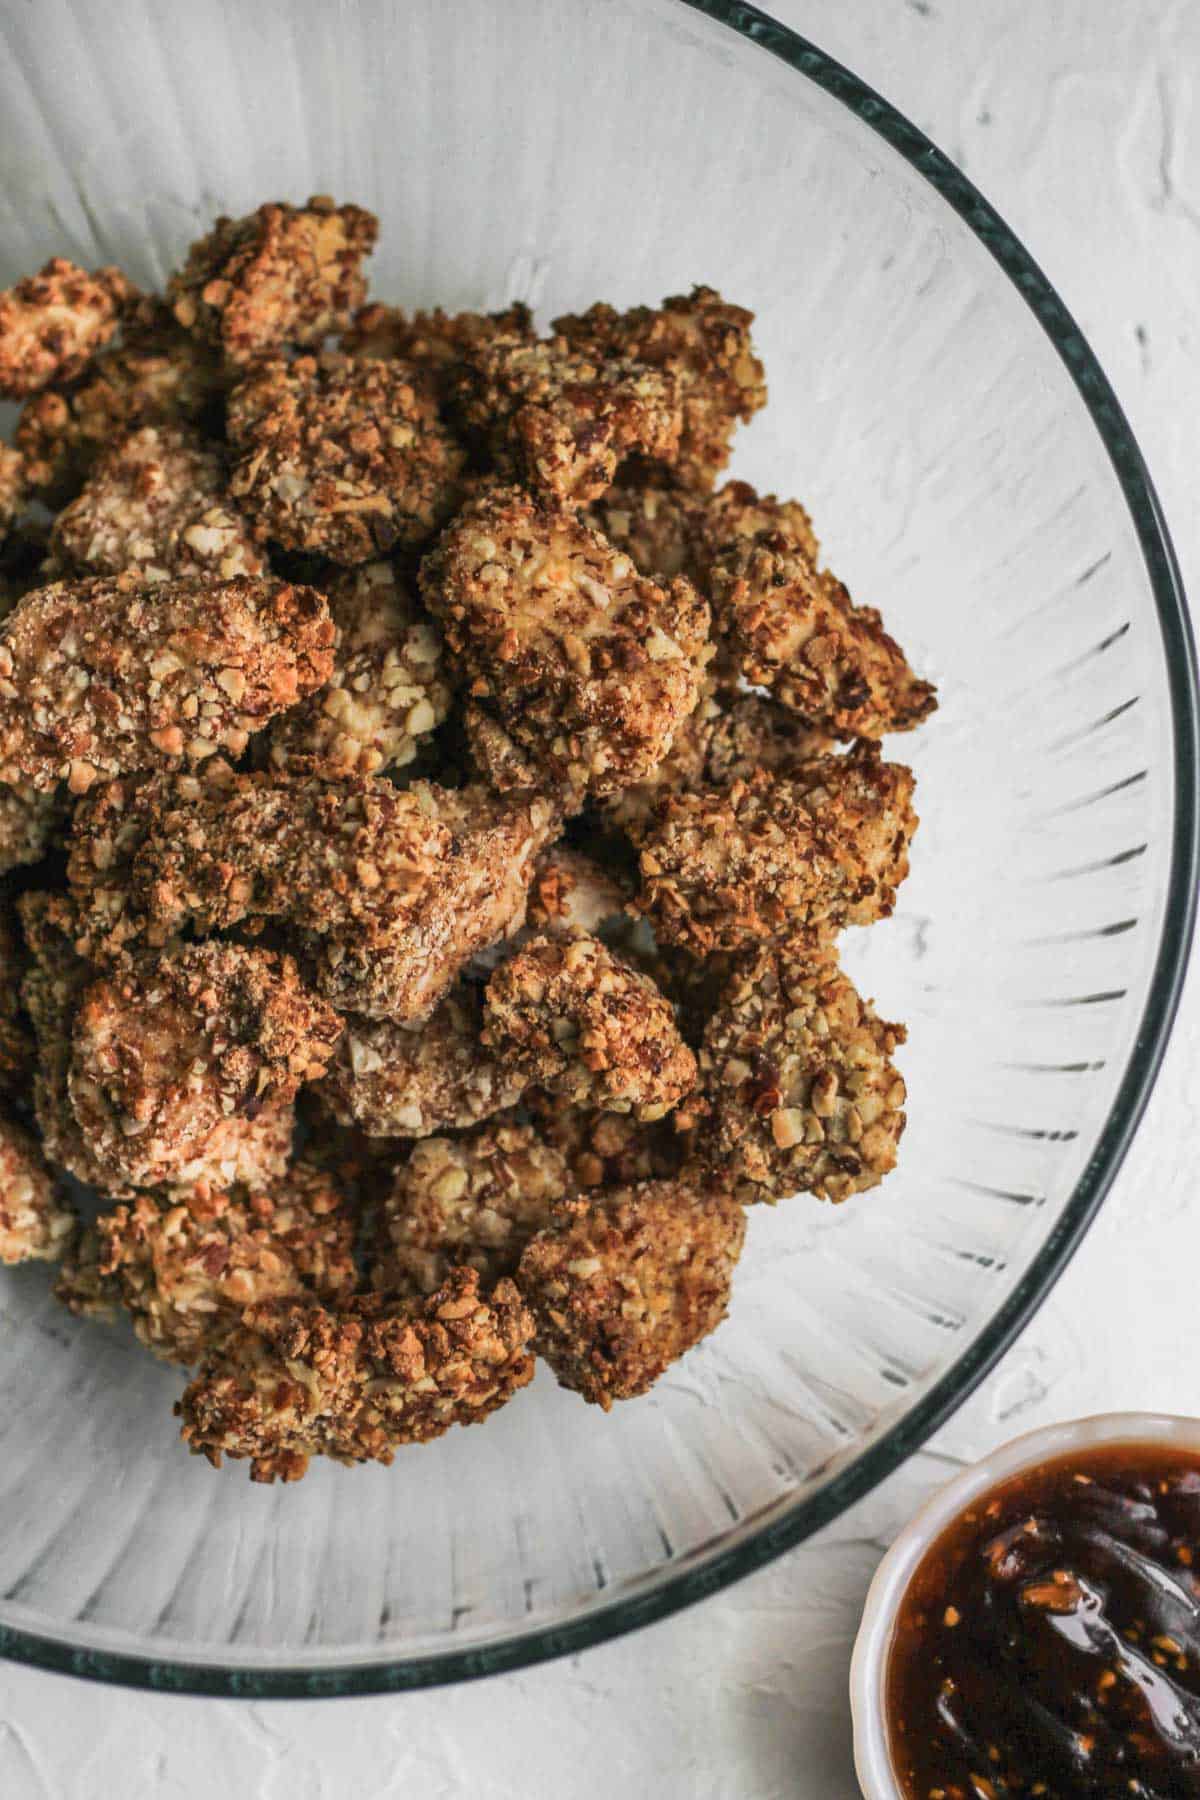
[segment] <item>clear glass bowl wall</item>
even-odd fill
[[[941,712],[892,751],[916,766],[922,826],[894,920],[846,939],[846,962],[885,1015],[906,1021],[910,1124],[898,1172],[878,1191],[837,1210],[805,1198],[754,1213],[729,1321],[645,1398],[602,1417],[544,1374],[486,1428],[401,1454],[393,1470],[316,1467],[298,1488],[258,1488],[185,1455],[170,1415],[180,1376],[153,1364],[128,1335],[74,1322],[53,1303],[42,1270],[0,1276],[0,1649],[79,1672],[218,1692],[345,1692],[473,1674],[573,1647],[695,1598],[813,1528],[894,1464],[964,1392],[1049,1282],[1103,1190],[1154,1066],[1186,937],[1195,822],[1186,632],[1134,446],[1038,278],[950,169],[851,82],[745,8],[622,0],[391,0],[161,6],[43,3],[0,18],[0,279],[60,252],[158,285],[213,214],[320,191],[366,204],[382,219],[373,292],[407,304],[493,307],[520,296],[545,318],[602,297],[627,305],[708,281],[757,311],[772,404],[739,439],[734,472],[810,505],[833,568],[883,612],[919,670],[939,681]],[[1057,349],[1018,288],[1050,319]]]

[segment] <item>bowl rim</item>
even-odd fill
[[[1195,651],[1181,575],[1157,494],[1135,437],[1097,359],[1053,286],[995,209],[929,138],[852,71],[811,42],[745,0],[675,0],[774,56],[831,96],[889,145],[941,196],[989,252],[1038,320],[1078,391],[1108,454],[1135,528],[1156,607],[1165,652],[1171,717],[1175,807],[1163,929],[1132,1053],[1092,1156],[1054,1229],[1022,1278],[971,1344],[907,1415],[866,1449],[819,1493],[793,1502],[720,1552],[698,1552],[651,1591],[616,1599],[576,1619],[514,1635],[501,1644],[321,1667],[243,1667],[79,1646],[19,1627],[0,1625],[0,1656],[57,1673],[158,1692],[257,1699],[345,1697],[389,1693],[499,1674],[576,1652],[664,1618],[767,1564],[834,1519],[905,1461],[961,1405],[1007,1349],[1057,1281],[1098,1211],[1127,1152],[1157,1076],[1177,1009],[1196,915],[1200,844],[1200,720]]]

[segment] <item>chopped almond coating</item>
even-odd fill
[[[288,1105],[302,1084],[323,1074],[332,1059],[342,1025],[328,1006],[304,989],[292,958],[228,943],[199,944],[96,981],[83,994],[74,1028],[68,1080],[69,1095],[87,1147],[110,1189],[260,1181],[270,1173],[279,1135],[271,1117],[257,1133],[247,1128]]]
[[[710,719],[703,779],[714,786],[724,786],[735,780],[751,778],[758,769],[785,775],[837,749],[836,740],[812,728],[788,710],[754,693],[736,697]]]
[[[8,1117],[0,1113],[0,1263],[10,1265],[32,1260],[56,1260],[63,1257],[75,1229],[75,1213],[61,1196],[35,1137]]]
[[[4,542],[10,529],[24,506],[27,494],[27,484],[23,459],[20,453],[6,444],[0,442],[0,543]]]
[[[530,893],[527,923],[534,931],[570,934],[581,931],[597,935],[604,924],[624,913],[629,895],[614,873],[585,854],[561,842],[550,847],[538,860]]]
[[[461,722],[468,750],[470,767],[498,794],[514,794],[553,789],[555,803],[568,817],[578,813],[583,807],[586,795],[567,786],[560,785],[546,773],[538,759],[519,746],[499,722],[474,702],[468,701],[461,711]]]
[[[640,780],[605,798],[601,804],[605,823],[635,836],[647,825],[659,801],[668,794],[693,791],[701,785],[713,732],[720,713],[720,705],[710,676],[703,679],[696,707],[679,724],[666,755]]]
[[[40,861],[57,839],[69,816],[69,797],[62,789],[41,790],[27,783],[18,785],[0,784],[0,873]]]
[[[247,1305],[312,1295],[329,1302],[352,1293],[358,1278],[353,1252],[357,1218],[330,1176],[297,1162],[272,1187],[254,1189],[241,1198],[222,1193],[209,1198],[200,1193],[166,1206],[147,1194],[100,1217],[96,1223],[96,1269],[131,1316],[138,1338],[152,1351],[170,1361],[191,1365],[214,1348],[237,1326]],[[74,1281],[62,1296],[71,1305],[72,1292],[87,1305],[87,1296]]]
[[[240,755],[253,732],[327,680],[332,664],[333,627],[324,598],[314,590],[251,577],[217,583],[194,575],[145,586],[125,576],[54,583],[25,597],[0,628],[0,779],[46,789],[65,779],[73,794],[85,792],[99,776],[208,758],[219,748]]]
[[[265,560],[251,542],[247,522],[225,502],[225,457],[190,427],[179,424],[145,425],[119,441],[101,455],[77,498],[56,518],[50,540],[53,554],[65,566],[82,574],[118,574],[128,571],[147,581],[164,581],[175,575],[204,575],[220,580],[262,574]]]
[[[633,1116],[576,1106],[537,1087],[526,1091],[523,1102],[536,1122],[541,1135],[564,1156],[574,1185],[581,1190],[627,1186],[638,1181],[672,1178],[679,1173],[683,1160],[683,1139],[674,1126],[677,1115],[659,1122],[643,1123]]]
[[[542,506],[515,489],[497,489],[483,494],[465,507],[421,566],[421,586],[430,609],[442,622],[448,647],[461,661],[480,709],[495,716],[519,748],[540,765],[550,785],[607,794],[645,777],[665,755],[680,724],[697,704],[701,672],[708,657],[708,609],[688,582],[677,578],[661,588],[636,574],[630,561],[567,512]]]
[[[702,567],[707,573],[718,554],[766,535],[783,538],[790,547],[805,555],[815,564],[819,553],[819,546],[810,515],[800,502],[793,500],[780,501],[774,494],[760,496],[751,484],[738,480],[730,480],[703,502],[691,523],[702,547],[697,552]]]
[[[533,339],[530,310],[518,301],[501,311],[486,314],[467,312],[448,314],[439,308],[407,314],[402,309],[372,302],[359,310],[338,345],[342,351],[358,357],[409,362],[432,372],[444,393],[460,362],[478,347],[500,337]]]
[[[738,420],[747,422],[767,401],[763,368],[749,336],[754,314],[724,301],[714,289],[697,285],[689,295],[669,297],[659,309],[636,307],[621,313],[600,302],[581,315],[560,317],[552,326],[574,346],[599,355],[638,359],[674,377],[683,400],[683,428],[677,452],[668,459],[683,487],[709,489],[729,458],[731,439]]]
[[[533,1378],[532,1319],[511,1280],[500,1281],[485,1301],[474,1269],[456,1269],[438,1291],[424,1300],[392,1300],[376,1295],[356,1297],[333,1311],[315,1303],[274,1301],[247,1309],[243,1325],[206,1359],[180,1403],[183,1440],[217,1464],[223,1455],[253,1459],[252,1480],[298,1479],[311,1455],[326,1454],[341,1462],[392,1461],[397,1446],[433,1440],[454,1424],[480,1423]]]
[[[476,988],[463,984],[446,996],[426,1021],[411,1026],[389,1020],[348,1017],[334,1064],[316,1091],[342,1125],[357,1125],[370,1136],[423,1138],[444,1128],[466,1128],[518,1102],[525,1082],[480,1043],[481,1002]]]
[[[876,609],[854,605],[843,585],[827,572],[818,572],[810,557],[783,533],[766,533],[736,544],[716,558],[710,579],[715,619],[745,679],[761,686],[813,726],[840,738],[877,738],[889,731],[911,729],[936,707],[935,689],[913,674],[899,646],[886,632]]]
[[[468,432],[486,446],[505,475],[521,480],[556,503],[581,506],[597,498],[612,484],[620,460],[635,451],[663,461],[673,461],[678,449],[682,419],[678,386],[672,373],[628,358],[575,350],[562,339],[532,340],[523,333],[483,338],[469,349],[454,386],[458,408]]]
[[[677,1181],[648,1181],[573,1204],[528,1244],[516,1277],[537,1322],[536,1351],[550,1364],[560,1384],[607,1411],[614,1401],[644,1394],[671,1364],[718,1326],[727,1312],[732,1274],[743,1247],[746,1219],[740,1206],[725,1193],[697,1191]]]
[[[642,886],[640,904],[665,942],[683,944],[698,954],[753,948],[813,929],[832,930],[889,916],[908,867],[908,845],[917,823],[911,802],[915,779],[905,766],[881,762],[874,746],[861,745],[847,755],[822,758],[782,777],[763,770],[726,788],[666,796],[639,837]]]
[[[17,424],[16,443],[23,455],[28,485],[49,505],[60,505],[77,493],[99,454],[140,426],[177,421],[219,431],[225,381],[220,364],[209,349],[178,328],[160,302],[148,299],[124,325],[122,344],[102,351],[77,385],[65,392],[46,392],[28,401]]]
[[[27,398],[53,383],[62,384],[72,381],[114,334],[121,308],[133,298],[133,289],[116,268],[103,268],[90,275],[66,259],[56,257],[47,262],[38,275],[27,277],[0,295],[0,397],[11,400]]]
[[[327,685],[272,724],[268,739],[271,764],[284,769],[299,756],[310,760],[311,767],[328,776],[375,774],[389,767],[405,767],[416,755],[421,740],[444,720],[450,708],[450,688],[442,658],[441,638],[435,626],[421,615],[389,562],[373,562],[338,577],[328,594],[337,632],[333,671]]]
[[[456,1139],[436,1137],[419,1142],[398,1169],[391,1192],[381,1202],[378,1223],[377,1259],[370,1275],[375,1289],[400,1296],[430,1294],[447,1281],[456,1267],[476,1269],[485,1288],[514,1273],[527,1241],[547,1224],[559,1203],[570,1196],[572,1186],[564,1158],[530,1126],[496,1122]]]
[[[33,891],[21,895],[16,904],[30,958],[21,986],[22,1001],[33,1028],[38,1055],[33,1084],[34,1109],[46,1156],[53,1165],[67,1169],[85,1184],[99,1184],[102,1172],[85,1144],[69,1097],[68,1080],[74,1024],[81,996],[95,972],[74,948],[78,924],[74,907],[66,895]]]
[[[700,521],[705,511],[703,495],[649,485],[615,485],[592,504],[585,521],[609,540],[613,547],[627,554],[641,574],[659,582],[683,575],[700,587],[705,564],[701,549],[703,536]]]
[[[435,392],[429,376],[408,363],[358,359],[332,353],[288,362],[277,358],[257,366],[229,397],[228,433],[238,455],[228,492],[251,516],[257,535],[290,550],[322,555],[340,564],[355,565],[401,549],[417,547],[437,530],[456,507],[465,453],[439,421]]]
[[[489,980],[485,1001],[484,1043],[525,1078],[573,1102],[651,1120],[663,1117],[694,1087],[696,1060],[678,1034],[672,1008],[653,982],[622,961],[596,939],[580,932],[562,936],[535,938],[497,968]]]
[[[283,203],[267,203],[241,219],[219,216],[212,230],[190,247],[185,266],[169,281],[168,296],[179,325],[220,347],[228,363],[243,366],[287,344],[312,345],[345,326],[365,298],[366,284],[360,265],[374,247],[379,224],[372,214],[354,205],[337,206],[325,196],[313,196],[302,209]]]
[[[24,947],[10,900],[0,900],[0,1091],[10,1095],[25,1095],[29,1092],[35,1067],[35,1048],[31,1032],[21,1012],[21,983],[26,964]]]
[[[828,947],[806,956],[761,954],[740,965],[705,1031],[700,1057],[704,1094],[712,1109],[701,1130],[702,1153],[713,1172],[733,1184],[742,1201],[779,1199],[805,1191],[836,1202],[877,1185],[895,1165],[898,1141],[905,1125],[905,1085],[890,1058],[905,1036],[903,1027],[880,1020],[838,968],[835,951]]]

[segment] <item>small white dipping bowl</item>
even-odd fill
[[[1098,1446],[1120,1443],[1171,1445],[1200,1455],[1200,1419],[1131,1412],[1106,1414],[1041,1428],[1008,1442],[949,1481],[930,1498],[898,1536],[877,1569],[867,1595],[851,1661],[850,1688],[856,1772],[865,1800],[905,1800],[891,1758],[888,1740],[885,1685],[897,1611],[913,1575],[931,1545],[965,1508],[997,1485],[1031,1467]]]

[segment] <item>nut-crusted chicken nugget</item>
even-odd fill
[[[481,1001],[478,989],[465,982],[445,997],[428,1019],[413,1025],[348,1016],[334,1063],[316,1090],[342,1125],[357,1125],[370,1136],[423,1138],[442,1129],[468,1127],[517,1102],[525,1084],[521,1076],[481,1044]]]
[[[50,540],[52,552],[63,565],[83,575],[119,574],[128,571],[147,581],[166,581],[170,576],[203,575],[223,580],[263,573],[264,557],[252,544],[246,522],[225,500],[226,473],[224,455],[189,426],[165,423],[144,426],[114,443],[98,460],[79,495],[56,518]]]
[[[214,942],[190,946],[98,980],[83,993],[75,1026],[68,1078],[69,1096],[85,1141],[109,1188],[157,1187],[261,1180],[270,1173],[278,1136],[269,1118],[259,1132],[247,1128],[288,1105],[302,1084],[323,1074],[331,1060],[342,1025],[329,1007],[304,988],[292,958],[231,943]]]
[[[390,767],[404,767],[415,758],[421,741],[448,716],[451,689],[443,661],[440,635],[431,621],[421,615],[390,562],[373,562],[339,576],[327,593],[338,635],[332,675],[326,686],[274,722],[267,738],[272,765],[284,769],[298,757],[309,759],[312,767],[327,775],[374,774]]]
[[[745,679],[761,686],[811,725],[840,738],[878,738],[887,732],[913,728],[936,707],[935,689],[912,672],[900,647],[884,630],[880,614],[873,608],[855,605],[843,585],[827,571],[818,571],[812,559],[785,533],[768,533],[738,541],[714,560],[710,580],[715,625]]]
[[[725,788],[667,795],[638,834],[642,880],[640,904],[663,939],[700,953],[751,948],[810,930],[834,930],[888,916],[908,868],[908,846],[917,822],[911,803],[915,779],[905,766],[881,762],[876,747],[863,744],[844,756],[823,757],[781,777],[762,770]]]
[[[257,536],[290,550],[322,555],[339,564],[355,565],[399,549],[419,547],[449,516],[460,498],[459,479],[466,455],[440,422],[433,383],[426,373],[406,363],[358,359],[330,353],[289,363],[278,357],[253,368],[229,399],[228,430],[238,458],[230,478],[229,496],[251,516]]]
[[[724,301],[714,289],[697,285],[689,295],[668,297],[658,309],[637,306],[621,314],[600,302],[581,315],[559,317],[552,326],[575,347],[596,355],[637,359],[674,378],[683,402],[683,427],[677,451],[669,458],[653,458],[670,462],[682,487],[709,488],[729,459],[731,438],[739,420],[747,422],[767,401],[764,373],[749,336],[754,314]]]
[[[84,793],[100,775],[206,759],[219,749],[240,755],[253,732],[329,678],[334,630],[324,598],[314,590],[251,577],[216,583],[191,576],[148,585],[124,576],[57,582],[25,596],[0,628],[0,779],[47,789],[64,779],[73,793]]]
[[[550,847],[538,860],[529,898],[527,922],[534,931],[558,934],[582,931],[597,935],[605,924],[623,916],[630,894],[615,872],[580,851],[560,842]]]
[[[15,1264],[30,1260],[56,1260],[64,1255],[75,1228],[75,1214],[61,1195],[36,1138],[7,1116],[0,1113],[0,1264]]]
[[[678,449],[682,418],[678,386],[672,373],[628,358],[574,350],[563,339],[531,340],[523,333],[485,338],[467,349],[455,383],[455,400],[468,433],[486,446],[503,474],[523,481],[558,504],[579,505],[593,501],[611,485],[620,460],[636,451],[660,460],[672,461]]]
[[[703,779],[718,788],[738,779],[749,779],[758,769],[785,775],[837,749],[836,741],[826,734],[810,727],[793,713],[758,694],[731,696],[709,718]]]
[[[573,1102],[653,1120],[670,1112],[695,1084],[696,1061],[678,1033],[671,1005],[650,981],[585,932],[535,938],[496,968],[489,981],[485,998],[484,1043],[527,1079]]]
[[[286,345],[312,345],[345,326],[365,298],[366,284],[360,265],[374,247],[379,224],[372,214],[355,205],[336,206],[327,196],[313,196],[304,207],[269,202],[243,218],[218,217],[211,232],[191,245],[184,267],[171,278],[167,295],[179,325],[220,347],[228,363],[242,366]]]
[[[703,498],[690,520],[699,546],[696,553],[706,582],[717,555],[765,535],[781,539],[816,563],[820,547],[807,509],[797,500],[781,500],[774,494],[760,495],[751,484],[732,479],[711,495]],[[688,498],[680,496],[680,505]]]
[[[172,422],[190,423],[202,429],[219,432],[225,377],[213,352],[176,326],[165,306],[155,300],[145,300],[124,325],[121,344],[102,350],[77,384],[65,391],[39,393],[25,404],[15,433],[30,488],[49,505],[59,505],[76,494],[99,455],[139,426]]]
[[[450,652],[461,658],[472,695],[541,769],[552,786],[608,794],[646,776],[667,752],[680,725],[695,707],[708,654],[708,609],[689,583],[677,578],[662,588],[635,574],[631,562],[569,513],[537,503],[518,490],[497,488],[468,503],[421,566],[421,586],[430,610],[441,620]]]
[[[121,309],[134,298],[134,290],[119,270],[107,266],[90,275],[64,258],[52,258],[37,275],[24,278],[14,288],[0,293],[0,397],[11,400],[27,398],[53,383],[66,383],[77,377],[115,332]]]
[[[609,540],[613,547],[627,554],[641,574],[660,582],[682,575],[700,587],[706,564],[702,553],[703,535],[700,521],[705,510],[705,495],[647,484],[616,484],[592,504],[585,521]]]
[[[376,1259],[371,1270],[372,1285],[382,1292],[400,1295],[432,1293],[446,1281],[455,1267],[475,1268],[485,1288],[514,1272],[527,1241],[547,1224],[558,1204],[571,1194],[572,1184],[565,1160],[532,1126],[496,1121],[458,1138],[433,1137],[418,1143],[397,1170],[392,1187],[379,1205]]]
[[[638,1181],[672,1178],[681,1171],[685,1139],[675,1127],[676,1114],[659,1122],[644,1123],[629,1113],[616,1113],[575,1105],[538,1087],[527,1090],[522,1102],[534,1119],[543,1138],[564,1156],[574,1185],[581,1190],[627,1186]]]
[[[726,1315],[732,1274],[743,1245],[746,1219],[740,1206],[725,1193],[698,1191],[678,1181],[650,1181],[575,1203],[530,1242],[521,1259],[517,1279],[537,1322],[535,1346],[562,1384],[608,1411],[613,1401],[644,1394],[669,1366],[714,1329]]]
[[[497,337],[533,337],[530,309],[516,301],[506,309],[490,313],[461,312],[449,315],[440,308],[408,314],[402,309],[373,302],[358,310],[338,346],[342,351],[358,357],[409,362],[432,372],[444,392],[465,355]]]
[[[173,1205],[146,1194],[99,1217],[95,1226],[95,1267],[101,1281],[130,1314],[138,1337],[148,1348],[168,1360],[189,1365],[217,1346],[239,1322],[244,1308],[264,1302],[312,1295],[330,1302],[352,1292],[358,1279],[353,1251],[357,1217],[330,1176],[300,1161],[268,1188],[259,1187],[233,1194],[186,1193]],[[93,1311],[91,1304],[79,1305],[78,1281],[60,1281],[60,1295],[74,1310]]]
[[[0,544],[3,544],[25,503],[28,487],[23,458],[19,451],[4,443],[0,443]]]
[[[905,1036],[903,1027],[880,1020],[837,966],[836,953],[828,945],[803,955],[762,953],[741,963],[706,1028],[700,1054],[703,1095],[712,1108],[700,1131],[701,1155],[716,1175],[733,1183],[742,1201],[777,1200],[802,1191],[835,1201],[877,1185],[895,1164],[898,1141],[905,1125],[905,1085],[890,1058]]]
[[[68,1080],[74,1023],[82,994],[95,971],[77,951],[78,916],[69,898],[59,893],[29,891],[20,896],[16,904],[30,958],[21,983],[21,998],[32,1025],[37,1051],[37,1063],[33,1083],[34,1109],[46,1156],[53,1165],[68,1170],[84,1183],[99,1184],[102,1172],[85,1144],[69,1097]]]
[[[456,1269],[437,1293],[417,1301],[362,1295],[333,1310],[315,1303],[274,1301],[247,1309],[243,1324],[204,1363],[180,1402],[185,1442],[217,1464],[223,1455],[252,1459],[251,1479],[299,1479],[311,1455],[324,1454],[342,1462],[391,1461],[398,1446],[436,1439],[452,1425],[481,1422],[533,1378],[532,1319],[511,1280],[500,1281],[485,1300],[475,1270]]]

